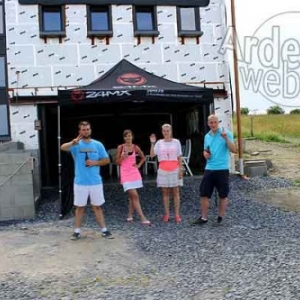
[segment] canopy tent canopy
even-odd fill
[[[74,89],[59,89],[58,98],[57,116],[58,122],[58,162],[59,184],[59,194],[61,206],[61,216],[65,215],[69,212],[73,205],[72,194],[72,182],[73,174],[71,161],[70,157],[63,156],[66,160],[62,165],[62,160],[60,148],[61,138],[61,110],[65,112],[64,115],[69,119],[76,116],[76,114],[88,114],[92,112],[99,113],[101,110],[102,117],[98,118],[106,121],[103,129],[109,136],[117,134],[115,130],[111,133],[105,116],[113,113],[114,119],[129,118],[123,115],[133,112],[139,116],[135,117],[136,124],[142,120],[142,122],[147,122],[145,118],[141,112],[147,115],[151,112],[157,113],[152,118],[158,122],[157,117],[159,113],[168,112],[168,116],[173,114],[176,115],[176,122],[182,130],[185,126],[186,120],[179,116],[192,111],[202,106],[203,117],[205,120],[209,112],[210,105],[214,100],[213,89],[196,87],[174,82],[152,74],[123,59],[98,79],[86,86]],[[66,122],[62,128],[67,131],[70,126],[66,126]],[[206,121],[197,120],[197,126],[202,122]],[[139,128],[143,128],[140,123]]]
[[[98,79],[86,86],[74,89],[60,90],[58,93],[60,106],[82,104],[103,103],[130,102],[171,102],[176,103],[183,102],[199,104],[208,104],[213,103],[213,89],[191,86],[171,81],[155,75],[148,72],[123,59]]]

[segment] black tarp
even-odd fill
[[[23,5],[34,5],[38,4],[45,5],[61,5],[65,4],[67,5],[76,4],[87,5],[85,4],[92,5],[112,5],[110,4],[119,5],[145,5],[168,6],[179,6],[202,7],[206,7],[210,4],[210,0],[19,0],[19,3]]]
[[[98,79],[86,86],[80,88],[65,90],[59,90],[59,104],[62,106],[67,105],[101,103],[126,102],[136,102],[140,101],[147,102],[185,102],[199,104],[208,104],[213,102],[213,89],[203,88],[187,85],[171,81],[152,74],[123,59]]]

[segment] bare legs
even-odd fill
[[[201,197],[200,203],[201,207],[201,213],[202,219],[207,220],[208,216],[209,202],[209,198],[207,197]]]
[[[96,219],[98,223],[102,229],[105,228],[106,228],[106,226],[103,212],[100,206],[92,206],[93,210],[95,214]]]
[[[139,197],[138,193],[136,189],[133,189],[128,191],[129,197],[129,203],[128,218],[132,218],[132,217],[134,210],[136,211],[141,221],[143,222],[148,221],[143,213],[140,203]]]
[[[78,207],[77,205],[75,212],[75,228],[81,228],[82,220],[82,218],[84,214],[85,207]]]
[[[101,228],[106,228],[106,226],[103,212],[100,206],[92,206],[93,210],[95,214],[96,219]],[[76,207],[75,214],[75,228],[81,228],[82,222],[82,218],[84,214],[85,207]]]
[[[228,204],[228,198],[220,198],[219,207],[219,217],[222,217],[222,219],[225,215]]]
[[[200,203],[201,205],[201,215],[202,219],[207,220],[208,218],[209,200],[209,198],[205,197],[201,197]],[[222,219],[225,215],[228,204],[228,198],[220,198],[219,201],[219,217],[222,217]]]
[[[133,218],[134,209],[132,200],[129,196],[128,202],[129,200],[128,209],[128,221],[131,221]]]
[[[173,198],[174,202],[175,216],[180,216],[180,198],[179,187],[173,187]]]
[[[164,211],[165,216],[168,216],[169,218],[170,211],[169,194],[169,188],[162,188],[163,199]]]
[[[167,222],[170,214],[170,202],[169,198],[170,194],[170,188],[162,188],[163,199],[164,211],[165,216],[164,219]],[[175,218],[180,216],[180,196],[179,187],[173,187],[172,190],[174,203],[175,217]]]

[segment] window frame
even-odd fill
[[[86,6],[87,16],[87,36],[90,37],[112,37],[113,35],[113,30],[112,13],[112,9],[111,5],[88,5]],[[92,27],[91,20],[91,13],[92,13],[94,9],[98,9],[101,11],[102,8],[104,10],[102,11],[107,11],[108,21],[108,25],[109,29],[107,30],[92,30],[91,25]]]
[[[39,5],[39,21],[40,37],[66,37],[66,23],[65,10],[65,6],[63,5]],[[60,14],[61,29],[63,30],[57,31],[49,31],[45,30],[44,25],[43,19],[45,10],[53,8],[51,9],[53,9],[57,8],[57,12],[61,13]]]
[[[2,21],[1,18],[0,19],[0,23],[1,21],[2,23],[0,26],[2,26],[2,33],[0,30],[0,36],[4,36],[5,34],[5,17],[4,6],[1,0],[0,3],[0,8],[2,16],[1,15],[0,17],[1,17],[2,17]]]
[[[137,37],[155,37],[159,36],[158,26],[157,17],[157,8],[156,6],[142,5],[134,5],[132,9],[133,14],[133,18],[134,36]],[[141,8],[146,9],[144,10],[149,9],[149,11],[152,15],[153,21],[153,30],[138,30],[138,26],[137,13]]]
[[[1,85],[0,83],[0,89],[6,89],[8,85],[6,84],[8,83],[7,76],[7,57],[4,55],[0,55],[0,60],[4,59],[3,60],[3,69],[4,73],[3,84],[5,85]]]
[[[176,7],[177,21],[177,26],[178,36],[181,37],[200,37],[203,35],[203,31],[201,31],[201,24],[200,11],[199,7],[194,7],[178,6]],[[195,23],[195,30],[184,30],[182,29],[181,14],[181,9],[184,8],[189,8],[194,9]],[[196,21],[199,20],[199,22]]]

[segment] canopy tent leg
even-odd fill
[[[58,191],[59,195],[60,213],[59,217],[60,219],[63,217],[62,210],[62,180],[61,175],[62,177],[61,170],[61,165],[62,167],[61,160],[61,148],[60,150],[61,144],[61,119],[60,117],[61,113],[60,109],[60,105],[58,103],[57,112],[57,127],[58,129],[57,134],[58,152]]]

